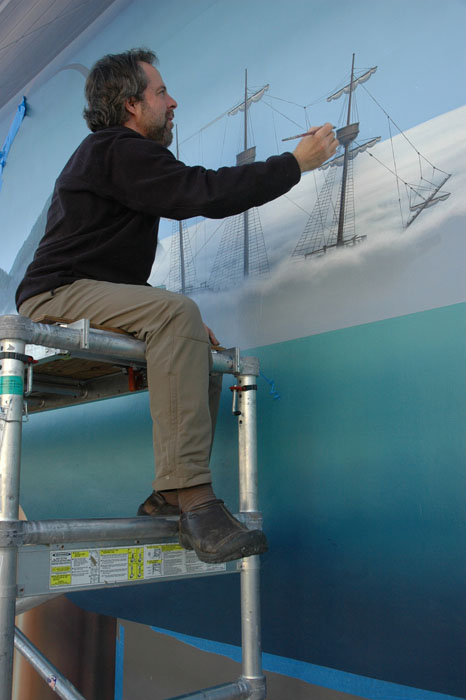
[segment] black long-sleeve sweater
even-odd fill
[[[160,216],[180,220],[200,215],[211,218],[223,218],[263,204],[287,192],[300,178],[300,169],[294,156],[289,153],[271,157],[266,161],[212,171],[199,166],[189,167],[176,159],[168,149],[125,127],[112,127],[89,135],[73,154],[57,179],[47,219],[46,230],[16,294],[17,308],[25,300],[40,293],[69,284],[79,279],[89,279],[132,284],[147,284],[155,256]]]

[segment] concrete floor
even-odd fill
[[[118,619],[118,624],[124,628],[123,694],[121,700],[163,700],[235,680],[242,673],[240,664],[223,656],[202,651],[172,637],[156,632],[147,626]],[[300,680],[272,672],[265,672],[268,691],[266,700],[361,700],[360,696],[356,696],[306,683]]]

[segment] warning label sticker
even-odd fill
[[[150,545],[116,548],[102,548],[86,550],[51,551],[50,556],[50,588],[86,586],[100,584],[111,584],[178,576],[226,571],[226,564],[208,564],[201,562],[193,552],[185,550],[179,544],[150,544]]]

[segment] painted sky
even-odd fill
[[[237,343],[244,347],[252,347],[458,303],[466,299],[466,283],[464,274],[466,201],[462,194],[466,187],[466,106],[435,118],[408,131],[405,135],[423,152],[427,152],[439,167],[452,174],[443,190],[451,193],[449,198],[424,211],[409,228],[403,230],[394,177],[367,153],[360,154],[355,161],[355,185],[356,233],[367,233],[367,240],[355,247],[329,253],[320,258],[292,263],[290,256],[303,230],[316,197],[314,175],[308,173],[287,196],[260,208],[262,226],[272,269],[269,279],[261,281],[252,279],[238,288],[216,293],[203,292],[195,296],[205,319],[227,346]],[[210,271],[218,244],[217,221],[191,226],[193,252],[201,250],[195,259],[199,282]],[[413,183],[419,175],[418,159],[415,152],[403,136],[399,135],[394,140],[399,173]],[[154,285],[167,282],[170,260],[170,242],[168,238],[162,245],[151,280]],[[381,161],[390,163],[392,144],[386,140],[371,150]],[[403,195],[403,212],[407,212],[407,198]],[[317,184],[322,181],[322,173],[317,173]]]
[[[384,102],[386,98],[395,116],[402,120],[401,128],[408,128],[464,103],[464,87],[458,79],[459,66],[465,62],[463,28],[466,17],[466,4],[457,0],[448,0],[442,4],[429,0],[394,1],[387,3],[358,0],[349,4],[341,0],[331,3],[303,0],[285,3],[280,0],[247,2],[241,0],[235,3],[217,2],[183,33],[184,46],[167,56],[164,44],[159,46],[162,73],[174,95],[179,97],[178,121],[184,134],[191,133],[243,97],[243,69],[248,67],[250,84],[257,87],[270,82],[270,94],[304,105],[310,104],[325,96],[349,74],[352,52],[356,52],[356,69],[379,65],[377,76],[371,81],[375,94]],[[323,101],[308,109],[311,122],[320,123],[335,112]],[[203,49],[186,71],[185,54],[194,51],[199,37]],[[207,99],[213,85],[217,104],[210,104]],[[215,27],[223,27],[226,31],[216,32]],[[197,92],[200,86],[205,98]],[[206,90],[204,77],[210,85]]]
[[[328,93],[350,70],[352,52],[356,53],[358,67],[380,66],[376,91],[380,97],[389,94],[392,107],[403,120],[403,127],[407,128],[464,103],[464,87],[458,79],[458,72],[465,59],[463,27],[466,19],[466,4],[460,0],[448,0],[441,4],[433,0],[393,0],[389,3],[360,0],[350,3],[341,0],[331,3],[314,0],[295,0],[285,3],[280,0],[240,0],[232,4],[221,0],[214,3],[178,34],[183,45],[166,47],[164,42],[158,43],[162,72],[175,96],[180,98],[179,120],[185,130],[194,130],[228,107],[242,95],[243,75],[237,68],[248,68],[252,85],[272,84],[270,92],[305,105]],[[218,106],[208,104],[199,93],[199,88],[207,96],[213,84]],[[320,122],[327,109],[315,108],[316,121]],[[187,70],[186,57],[192,53],[197,57]]]
[[[210,168],[233,163],[241,144],[241,117],[219,121],[211,130],[186,142],[187,138],[243,98],[245,67],[248,71],[250,89],[270,83],[269,96],[251,110],[252,137],[257,145],[258,159],[284,149],[281,138],[299,132],[307,123],[302,106],[306,105],[309,123],[335,122],[342,106],[338,103],[327,104],[324,96],[344,82],[350,71],[352,52],[356,53],[357,71],[377,65],[378,70],[367,86],[403,130],[464,104],[464,85],[458,76],[463,74],[466,56],[463,32],[466,21],[466,4],[461,0],[391,0],[390,4],[365,0],[325,2],[318,0],[237,0],[233,3],[222,0],[174,1],[162,9],[150,0],[136,0],[101,32],[96,39],[73,46],[74,53],[66,55],[66,63],[77,62],[89,66],[103,54],[145,44],[158,52],[162,75],[179,104],[176,117],[181,141],[180,158],[191,164],[200,162]],[[67,71],[41,85],[39,80],[29,96],[30,110],[11,149],[0,197],[2,255],[0,264],[7,272],[51,191],[55,179],[74,148],[87,133],[81,116],[83,76]],[[369,102],[364,109],[364,136],[387,135],[386,118]],[[0,142],[5,137],[16,106],[11,104],[11,114],[0,114]],[[171,234],[171,224],[162,225],[161,237]],[[284,118],[271,108],[287,114]]]
[[[160,46],[161,71],[175,96],[180,96],[176,120],[179,126],[181,159],[190,164],[199,162],[212,168],[235,163],[235,154],[242,149],[243,124],[241,115],[222,119],[209,129],[199,133],[200,129],[240,101],[244,93],[244,69],[248,68],[248,82],[251,91],[269,83],[270,88],[261,102],[252,106],[249,123],[251,143],[256,144],[258,159],[292,148],[295,142],[284,144],[281,139],[306,129],[308,124],[319,124],[327,120],[338,125],[344,100],[327,103],[326,98],[332,91],[345,84],[350,74],[352,52],[356,54],[355,68],[358,74],[374,65],[379,67],[365,86],[403,130],[464,104],[464,86],[457,76],[457,67],[466,65],[466,52],[460,24],[466,20],[466,3],[449,0],[442,6],[430,0],[404,2],[376,3],[365,0],[348,3],[339,0],[332,4],[302,0],[286,4],[277,0],[249,3],[241,1],[235,4],[218,2],[196,20],[195,28],[208,33],[214,22],[229,29],[226,35],[210,35],[207,49],[193,65],[208,76],[215,60],[215,71],[203,98],[191,89],[198,84],[199,76],[176,67],[180,57],[165,59],[165,45]],[[386,117],[362,86],[357,93],[357,103],[363,103],[361,138],[381,135],[385,139],[389,135]],[[183,37],[187,49],[195,51],[193,31]],[[215,104],[207,103],[212,80],[215,86]],[[161,238],[172,232],[166,224],[161,231]]]

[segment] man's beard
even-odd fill
[[[149,125],[145,127],[146,137],[163,146],[168,147],[172,143],[173,137],[172,131],[168,129],[166,125],[162,127],[154,125]]]
[[[142,113],[145,123],[143,124],[145,137],[163,146],[167,147],[172,143],[173,137],[172,131],[168,125],[170,119],[173,119],[173,112],[169,111],[165,112],[165,120],[162,126],[160,124],[160,120],[155,118],[153,113],[144,100],[142,102]]]

